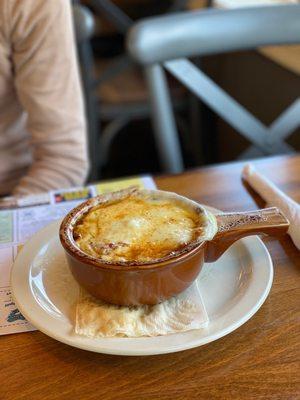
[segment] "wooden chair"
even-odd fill
[[[151,117],[151,109],[148,90],[143,71],[129,56],[124,48],[124,53],[111,59],[92,57],[90,44],[86,37],[78,43],[80,63],[82,64],[82,74],[87,106],[87,115],[89,122],[90,151],[93,159],[92,165],[98,170],[108,161],[111,145],[117,134],[132,120]],[[111,0],[88,0],[84,1],[92,7],[97,14],[110,21],[118,32],[124,36],[135,22]],[[177,111],[186,106],[186,90],[175,82],[172,88],[172,105]],[[173,5],[168,11],[173,12],[184,8],[187,0],[174,0]],[[97,120],[101,122],[101,136],[96,139],[97,131],[99,137],[99,129],[97,125]],[[156,147],[161,148],[161,142],[156,136]],[[76,5],[86,13],[86,7],[82,5]],[[179,121],[182,129],[187,129],[180,118]],[[161,165],[164,166],[164,160],[160,159]],[[93,32],[89,31],[89,41]]]
[[[202,71],[186,58],[240,50],[253,49],[261,46],[300,43],[300,5],[283,5],[230,10],[202,10],[198,12],[185,12],[172,15],[153,18],[138,22],[130,31],[127,40],[128,51],[135,60],[144,66],[152,101],[152,116],[157,140],[161,143],[161,157],[164,161],[165,169],[171,172],[179,172],[183,170],[182,154],[179,144],[177,131],[164,69],[168,71],[182,83],[203,102],[253,144],[242,156],[247,158],[263,154],[293,153],[293,149],[284,141],[300,124],[300,98],[291,104],[270,126],[266,126],[214,82]]]

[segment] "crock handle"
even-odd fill
[[[218,230],[216,234],[212,240],[207,242],[205,252],[205,262],[214,262],[236,241],[243,237],[251,235],[264,234],[274,236],[279,236],[285,234],[289,227],[289,222],[280,211],[277,207],[268,208],[249,212],[226,213],[218,214],[216,215]]]

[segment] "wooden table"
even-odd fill
[[[201,347],[182,352],[159,356],[137,357],[110,356],[92,353],[67,346],[54,340],[39,332],[33,332],[0,337],[0,400],[20,400],[93,399],[97,400],[128,399],[132,400],[177,399],[300,399],[300,254],[287,236],[280,241],[269,239],[264,240],[272,256],[275,267],[275,277],[270,295],[260,310],[244,325],[224,338]],[[159,188],[174,191],[215,207],[226,210],[245,210],[264,205],[260,198],[247,191],[240,180],[241,162],[191,171],[181,175],[158,177],[156,181]],[[254,163],[295,200],[300,201],[300,156],[263,159]]]

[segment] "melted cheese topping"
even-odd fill
[[[74,238],[80,249],[91,256],[112,262],[124,261],[151,262],[165,257],[182,248],[198,237],[201,230],[201,216],[191,208],[177,202],[160,199],[147,199],[131,197],[127,197],[114,202],[100,205],[93,208],[80,220],[74,228]]]

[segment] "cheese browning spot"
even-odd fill
[[[171,255],[201,236],[202,224],[204,216],[193,209],[178,202],[163,199],[127,197],[122,199],[100,205],[90,209],[88,213],[82,217],[74,228],[74,238],[79,248],[87,254],[105,261],[116,262],[125,261],[146,262],[152,262]]]

